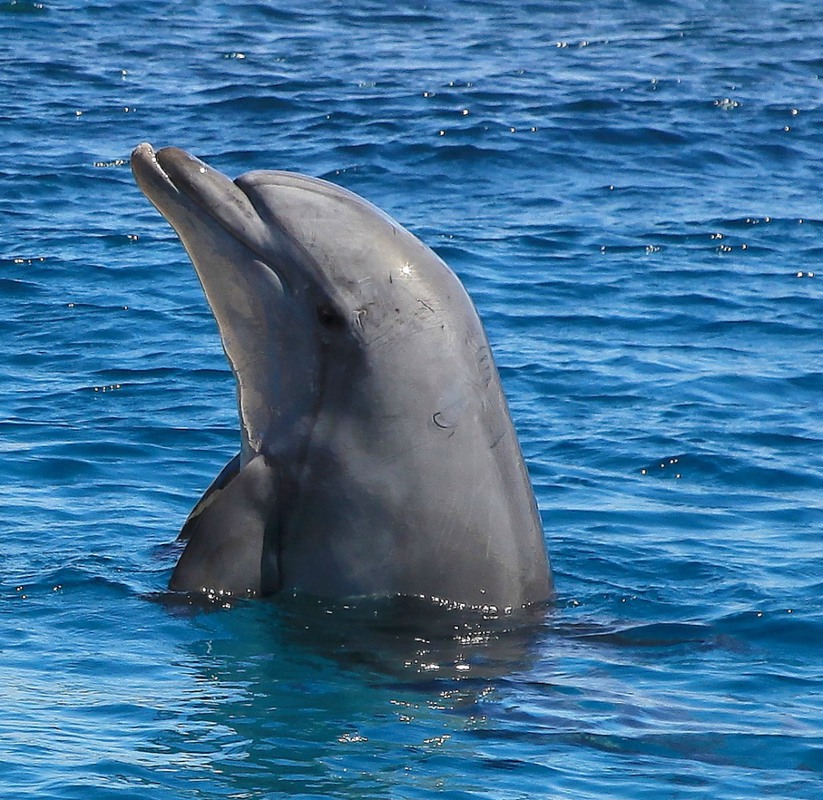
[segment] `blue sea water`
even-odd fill
[[[823,112],[823,14],[816,4],[783,0],[540,2],[225,2],[6,0],[0,2],[0,448],[4,478],[0,517],[0,796],[4,798],[672,798],[823,797]],[[238,446],[234,388],[208,307],[180,243],[132,182],[128,153],[143,140],[185,147],[232,176],[257,168],[289,169],[324,177],[368,197],[432,246],[463,279],[486,323],[533,480],[557,583],[556,602],[529,620],[442,620],[422,633],[384,609],[295,602],[248,602],[208,613],[159,601],[174,562],[173,541],[192,504]]]

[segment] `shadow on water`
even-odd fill
[[[412,684],[438,679],[464,680],[468,678],[491,679],[527,669],[536,651],[536,642],[545,623],[548,607],[542,604],[504,614],[451,607],[416,598],[363,598],[341,601],[301,596],[287,596],[268,601],[242,600],[220,604],[185,595],[166,594],[158,597],[172,612],[205,618],[223,619],[227,610],[257,619],[260,625],[253,635],[261,643],[268,640],[271,652],[298,652],[325,660],[347,670],[378,675]]]
[[[172,614],[186,614],[197,635],[181,648],[180,666],[188,676],[189,689],[176,710],[168,710],[174,721],[153,746],[184,762],[188,775],[209,773],[209,780],[236,794],[251,791],[253,796],[395,796],[398,787],[427,792],[434,762],[444,762],[434,773],[456,769],[451,759],[459,753],[470,761],[472,746],[463,734],[485,723],[486,706],[500,681],[531,668],[547,613],[545,608],[500,617],[434,607],[426,603],[401,599],[340,603],[291,596],[273,601],[239,601],[229,610],[199,608],[180,604],[169,606]]]

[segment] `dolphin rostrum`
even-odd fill
[[[267,595],[285,591],[335,598],[400,595],[433,599],[441,603],[503,611],[546,600],[552,594],[552,578],[534,496],[486,336],[472,302],[456,276],[434,252],[396,222],[357,195],[325,181],[283,171],[252,171],[233,181],[182,150],[140,144],[130,160],[139,187],[178,233],[193,263],[217,323],[222,343],[237,383],[241,447],[193,509],[180,535],[187,542],[170,581],[171,590],[242,595]]]

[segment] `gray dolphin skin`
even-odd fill
[[[396,222],[357,195],[322,180],[282,171],[252,171],[233,181],[183,150],[140,144],[130,160],[138,186],[178,233],[193,263],[217,323],[222,344],[236,380],[241,447],[194,508],[180,534],[187,542],[170,581],[170,590],[250,596],[289,592],[332,598],[399,595],[430,599],[442,604],[504,612],[549,599],[554,588],[535,499],[486,336],[472,302],[456,276],[434,252]]]

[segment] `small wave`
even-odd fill
[[[123,598],[133,596],[134,591],[128,584],[99,573],[86,566],[68,565],[44,573],[36,577],[20,578],[13,584],[6,583],[3,590],[6,599],[29,600],[40,600],[55,596],[63,596],[80,592],[89,592],[96,596],[101,594]]]
[[[44,295],[46,291],[43,286],[39,283],[22,279],[8,278],[0,278],[0,296],[23,297],[27,297],[32,298]]]
[[[713,636],[712,626],[702,623],[661,622],[637,625],[605,632],[587,633],[579,634],[578,638],[589,641],[597,641],[618,646],[653,648],[697,643],[707,645]]]

